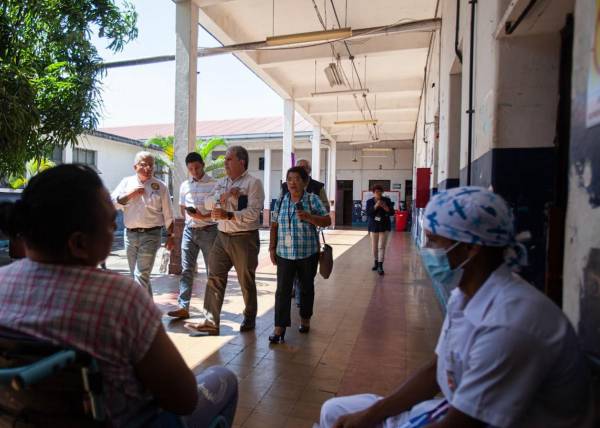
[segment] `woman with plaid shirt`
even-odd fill
[[[297,274],[300,281],[301,304],[300,308],[301,324],[298,329],[302,333],[307,333],[310,328],[310,319],[313,313],[314,293],[314,278],[317,271],[319,252],[319,242],[317,227],[328,227],[331,223],[331,219],[318,196],[305,191],[309,178],[305,169],[300,167],[292,167],[287,172],[286,179],[289,192],[285,194],[276,202],[272,218],[269,251],[272,263],[277,266],[277,287],[275,299],[275,328],[273,333],[269,338],[270,343],[283,343],[286,327],[291,325],[290,309],[292,288],[294,278]]]

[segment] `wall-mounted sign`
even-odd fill
[[[402,183],[393,183],[392,185],[392,189],[395,190],[401,190],[402,185],[400,184]]]
[[[588,74],[586,123],[587,128],[600,124],[600,0],[595,0],[595,7],[594,16],[595,22],[595,26],[593,34],[592,47],[590,51],[590,58]]]

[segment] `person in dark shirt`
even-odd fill
[[[368,229],[371,240],[374,260],[373,271],[377,271],[380,275],[384,275],[383,265],[386,246],[391,225],[390,217],[394,214],[393,203],[389,198],[382,195],[384,191],[382,185],[375,185],[372,190],[375,197],[368,199],[366,205],[366,212],[368,220]]]

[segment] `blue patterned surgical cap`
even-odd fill
[[[507,262],[513,266],[526,264],[526,248],[515,239],[513,212],[502,197],[482,187],[464,186],[440,192],[431,199],[425,210],[424,227],[433,234],[457,241],[484,246],[499,247],[507,247],[506,256]]]

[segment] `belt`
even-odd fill
[[[217,227],[217,224],[210,224],[212,225],[203,226],[199,227],[187,226],[188,227],[191,229],[196,230],[204,230],[210,228]]]
[[[131,232],[135,232],[144,233],[153,231],[158,230],[162,228],[162,226],[154,226],[156,227],[144,228],[127,228],[127,230]]]
[[[258,231],[258,229],[253,230],[247,231],[233,232],[229,233],[220,231],[218,232],[220,233],[231,237],[248,235],[252,234]]]

